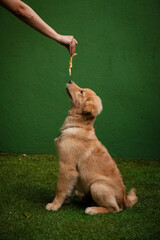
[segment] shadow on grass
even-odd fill
[[[38,185],[30,186],[26,184],[25,186],[24,184],[22,185],[20,184],[16,186],[16,190],[15,188],[14,191],[13,195],[15,195],[15,199],[19,198],[19,200],[26,202],[26,201],[31,203],[29,204],[35,204],[43,206],[45,209],[46,204],[52,202],[56,194],[56,192],[54,188],[52,192],[51,188],[49,191],[48,187],[42,187]],[[83,201],[77,198],[74,193],[73,194],[69,203],[63,204],[62,207],[65,206],[70,206],[75,209],[83,210],[87,207],[91,205],[90,202],[91,201]],[[14,199],[14,196],[13,197]]]

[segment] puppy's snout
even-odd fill
[[[71,80],[67,83],[72,84],[73,84],[73,81]]]

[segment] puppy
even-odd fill
[[[68,115],[61,129],[61,135],[57,138],[55,140],[58,152],[60,165],[59,172],[59,177],[56,190],[56,195],[53,202],[46,205],[46,210],[58,210],[64,202],[67,202],[70,198],[74,189],[76,189],[76,195],[82,199],[89,195],[91,196],[95,204],[91,207],[86,208],[85,213],[93,215],[112,212],[115,213],[120,211],[127,207],[132,207],[138,200],[138,199],[133,188],[127,196],[126,194],[125,187],[120,173],[115,162],[110,155],[107,150],[96,137],[93,125],[97,115],[102,111],[102,105],[101,100],[91,89],[83,89],[79,87],[71,80],[67,85],[66,89],[72,105]]]

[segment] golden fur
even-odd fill
[[[46,206],[46,210],[58,210],[64,202],[69,200],[74,189],[76,189],[76,195],[82,199],[88,196],[91,196],[95,206],[86,208],[85,213],[88,214],[98,214],[112,212],[118,212],[126,207],[132,207],[138,200],[134,189],[131,189],[130,193],[126,196],[125,187],[120,172],[115,162],[110,155],[107,150],[96,137],[93,125],[97,115],[102,111],[102,105],[101,100],[92,90],[79,88],[74,82],[70,81],[67,85],[66,89],[71,101],[72,106],[61,130],[61,135],[57,138],[55,140],[58,152],[60,164],[59,173],[59,177],[57,185],[56,194],[54,201]]]

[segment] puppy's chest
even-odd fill
[[[69,136],[62,133],[59,137],[55,139],[55,142],[57,149],[59,153],[59,154],[63,152],[63,154],[67,154],[67,153],[71,155],[71,154],[73,155],[77,155],[81,148],[81,142],[77,136],[72,136],[74,135]]]
[[[73,156],[71,157],[75,157],[77,158],[81,157],[88,148],[90,144],[92,141],[84,131],[83,134],[78,130],[80,129],[72,129],[68,130],[68,129],[63,132],[62,133],[59,137],[55,139],[56,146],[59,154],[63,153],[64,154],[68,154]]]

